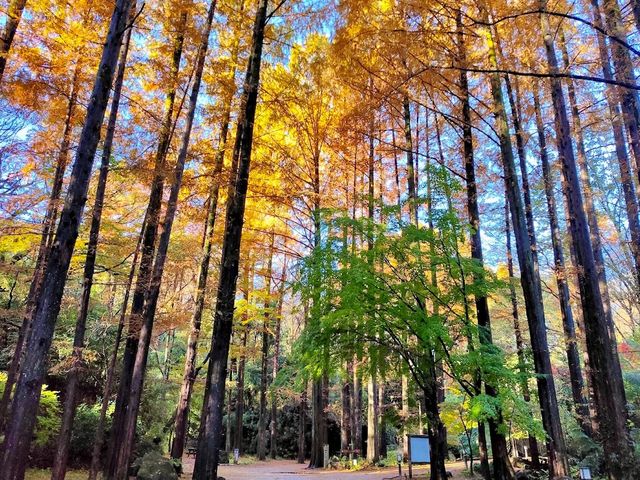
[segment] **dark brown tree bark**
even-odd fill
[[[494,72],[490,77],[496,128],[499,137],[504,176],[513,225],[521,274],[521,283],[524,295],[533,353],[538,386],[538,391],[544,427],[548,437],[548,448],[550,476],[566,476],[569,471],[557,400],[555,385],[552,374],[540,280],[536,270],[531,248],[523,204],[517,179],[515,162],[499,74]],[[495,46],[490,32],[486,32],[485,37],[489,53],[490,69],[498,70]]]
[[[118,460],[120,441],[124,434],[124,423],[129,404],[132,376],[143,319],[145,297],[150,285],[162,199],[164,184],[167,154],[172,134],[174,108],[180,62],[182,56],[187,16],[185,11],[179,13],[177,22],[170,69],[170,78],[165,96],[165,108],[155,156],[154,174],[146,214],[146,221],[143,227],[140,265],[133,297],[126,341],[123,356],[119,387],[112,422],[108,460],[105,473],[109,480],[115,477]]]
[[[3,480],[22,480],[24,477],[29,450],[36,419],[42,384],[46,373],[48,356],[66,282],[66,278],[76,241],[88,190],[92,164],[100,137],[100,130],[108,103],[114,74],[132,0],[118,0],[115,5],[88,107],[84,125],[80,138],[70,184],[51,253],[43,278],[42,289],[32,319],[32,331],[27,342],[23,367],[18,380],[12,404],[12,414],[7,425],[0,469]]]
[[[274,339],[274,349],[272,361],[272,383],[276,379],[279,368],[281,325],[286,283],[287,265],[286,258],[284,259],[280,280],[280,285],[278,303],[275,320]],[[271,396],[270,440],[270,457],[276,460],[277,456],[277,398],[275,389],[272,387]]]
[[[629,124],[628,132],[636,131],[634,126],[635,116],[628,118],[624,118],[621,110],[619,93],[614,87],[608,87],[606,96],[615,144],[616,157],[618,162],[627,215],[627,219],[631,236],[631,249],[635,262],[638,293],[640,297],[640,232],[639,209],[633,177],[633,173],[626,144],[623,121]],[[597,38],[599,55],[603,78],[613,81],[614,75],[611,66],[611,60],[608,47],[602,35],[598,35]],[[598,234],[597,221],[595,221],[595,232],[593,217],[588,207],[587,211],[594,254],[600,276],[604,270],[604,263],[598,264],[602,256],[602,248],[598,249],[600,238]],[[592,13],[594,25],[602,29],[603,25],[598,0],[592,0]],[[584,189],[589,177],[585,163],[578,157],[581,179]],[[574,119],[577,115],[577,108],[573,93],[570,97],[571,107]],[[606,310],[610,311],[608,304],[608,292],[602,289],[602,277],[601,279],[601,288]],[[568,69],[566,45],[563,54],[565,69]],[[640,2],[634,2],[634,7],[640,5]],[[585,190],[585,204],[587,199]]]
[[[243,451],[243,426],[244,404],[244,382],[246,358],[245,350],[247,345],[247,337],[248,333],[246,328],[245,328],[242,335],[242,353],[238,365],[238,373],[236,379],[236,386],[237,390],[236,395],[235,424],[235,429],[234,448],[238,450],[241,455]]]
[[[353,392],[352,396],[353,400],[352,409],[352,418],[351,422],[352,426],[352,442],[354,446],[354,450],[358,451],[358,456],[362,454],[363,445],[362,438],[362,385],[360,363],[356,355],[353,364]]]
[[[225,451],[231,452],[232,437],[231,416],[232,395],[232,391],[230,388],[227,392],[226,407],[226,418],[225,447]],[[233,374],[235,367],[235,359],[231,359],[230,363],[229,374],[228,378],[230,382],[233,381]]]
[[[634,90],[620,86],[616,88],[619,103],[623,114],[623,118],[629,134],[631,148],[633,152],[637,168],[636,174],[640,177],[640,118],[638,93]],[[632,85],[636,85],[633,63],[628,49],[620,43],[611,41],[611,49],[615,75],[615,80]],[[616,39],[625,42],[626,38],[626,32],[617,0],[603,0],[602,7],[607,33]],[[598,5],[598,0],[591,0],[594,12],[595,25],[602,28],[602,19]]]
[[[565,347],[570,376],[570,382],[575,411],[579,424],[586,435],[592,435],[588,404],[587,399],[583,396],[584,384],[574,322],[570,301],[570,296],[567,278],[562,241],[557,214],[554,191],[554,185],[546,145],[546,141],[538,94],[534,90],[534,106],[543,176],[554,258],[555,273],[562,321],[565,338]]]
[[[268,358],[270,346],[271,314],[271,288],[273,268],[274,238],[274,234],[271,232],[271,241],[269,255],[265,275],[265,288],[266,300],[264,305],[265,309],[262,332],[261,359],[261,372],[259,398],[259,405],[257,449],[257,454],[258,460],[265,461],[267,453],[266,448],[267,434],[266,436],[267,416],[267,399],[268,377]]]
[[[534,264],[534,268],[539,272],[539,264],[537,250],[537,243],[533,213],[529,180],[524,141],[524,133],[522,129],[520,108],[519,101],[519,96],[514,97],[513,87],[509,76],[505,75],[504,80],[506,88],[508,100],[511,111],[511,115],[516,141],[516,149],[518,156],[524,203],[525,215]]]
[[[0,84],[2,81],[4,72],[10,50],[26,4],[26,0],[11,0],[8,7],[7,17],[2,34],[0,37]]]
[[[573,80],[570,78],[566,81],[570,108],[573,122],[572,129],[573,136],[576,140],[578,169],[582,190],[583,201],[588,223],[591,242],[598,275],[603,304],[609,325],[611,337],[615,338],[615,334],[607,279],[606,274],[604,256],[598,219],[593,199],[593,194],[589,172],[587,167],[588,161]],[[631,248],[636,267],[635,276],[637,287],[640,287],[640,243],[632,243]],[[562,28],[558,34],[563,50],[563,56],[565,63],[565,69],[569,71],[569,60]],[[635,223],[632,219],[629,228],[636,232],[636,241],[640,242],[640,225],[636,214]],[[640,294],[640,290],[636,291]]]
[[[237,279],[239,266],[240,248],[249,175],[253,135],[253,126],[257,105],[262,55],[268,0],[260,0],[256,13],[248,67],[241,100],[236,139],[232,163],[237,163],[237,173],[229,191],[222,255],[210,356],[201,420],[200,434],[193,480],[207,480],[217,477],[218,463],[222,429],[222,410],[224,398],[226,370],[233,320]]]
[[[309,468],[320,468],[324,467],[323,460],[323,446],[327,440],[327,430],[326,405],[324,391],[324,383],[326,379],[326,374],[324,371],[319,378],[313,379],[311,391],[312,423],[310,461]],[[312,202],[313,210],[311,214],[313,221],[314,248],[320,247],[321,238],[321,221],[320,217],[321,213],[320,178],[320,148],[315,148],[313,152],[313,162],[312,183],[313,191]]]
[[[601,294],[599,277],[589,235],[589,231],[571,139],[571,134],[562,85],[557,77],[550,80],[557,136],[557,144],[562,170],[569,212],[569,222],[571,239],[576,251],[587,346],[591,371],[591,376],[599,424],[599,433],[604,448],[606,466],[611,479],[631,479],[636,471],[633,450],[627,424],[628,416],[623,379],[617,352],[615,337],[612,337]],[[556,55],[547,15],[541,15],[541,25],[548,65],[551,73],[558,72]],[[544,0],[540,2],[542,7],[546,6]]]
[[[0,433],[3,429],[7,418],[7,411],[23,357],[25,344],[30,331],[33,311],[39,295],[44,272],[48,259],[59,210],[65,172],[67,167],[71,144],[72,120],[77,102],[80,67],[79,60],[75,67],[66,113],[60,148],[58,152],[54,177],[45,215],[42,224],[42,229],[36,262],[26,302],[25,311],[12,358],[7,371],[7,378],[0,403]]]
[[[76,322],[74,337],[71,369],[68,374],[64,400],[64,406],[61,426],[57,442],[51,480],[64,480],[66,472],[69,449],[74,419],[77,405],[76,398],[83,361],[82,357],[84,346],[84,340],[92,290],[103,207],[113,143],[128,52],[132,31],[131,27],[127,29],[121,50],[117,73],[115,79],[113,96],[107,126],[93,209],[91,216],[91,223],[83,276],[83,288],[78,316]],[[133,2],[129,19],[135,19],[135,2]]]
[[[299,406],[299,430],[298,434],[297,457],[297,463],[301,464],[305,463],[306,457],[305,453],[306,449],[306,419],[307,415],[306,411],[307,409],[307,384],[305,383],[303,391],[301,394]]]
[[[518,360],[518,368],[521,375],[526,375],[525,346],[520,321],[517,296],[514,284],[515,280],[511,239],[510,212],[508,200],[505,200],[505,220],[506,248],[507,264],[509,279],[509,293],[512,309],[512,314],[516,344],[516,348]],[[532,463],[532,467],[537,470],[541,468],[540,457],[540,451],[537,440],[533,435],[529,435],[528,440]],[[523,378],[521,384],[522,393],[524,401],[529,403],[531,398],[528,380]]]
[[[480,265],[484,265],[480,228],[480,217],[478,203],[478,192],[476,180],[476,170],[473,143],[471,110],[467,74],[465,70],[460,70],[459,86],[461,91],[462,113],[463,152],[465,168],[468,218],[472,229],[470,237],[471,255]],[[497,417],[488,420],[494,463],[493,475],[496,480],[510,480],[514,478],[515,474],[508,456],[507,443],[504,435],[499,432],[499,427],[502,422],[502,413],[498,412]],[[490,316],[487,297],[475,295],[475,303],[480,345],[488,346],[493,344]],[[462,66],[466,65],[466,49],[465,40],[462,28],[462,13],[458,11],[456,17],[458,43],[458,60]],[[485,390],[488,396],[497,397],[497,392],[494,386],[485,382]],[[439,129],[438,130],[438,144],[442,152]]]
[[[343,384],[341,391],[342,408],[341,411],[341,450],[345,451],[350,449],[350,445],[352,441],[352,433],[351,429],[352,425],[352,389],[353,387],[351,378],[353,374],[352,362],[348,361],[345,368],[346,378]]]
[[[186,437],[190,400],[195,380],[197,347],[200,334],[202,316],[205,306],[209,267],[214,237],[214,233],[222,174],[232,107],[232,102],[237,89],[231,88],[224,99],[223,116],[221,123],[218,145],[212,175],[212,179],[209,197],[209,205],[205,227],[205,239],[196,290],[196,299],[187,346],[187,351],[185,355],[185,366],[180,394],[176,411],[176,416],[174,424],[174,435],[171,448],[171,458],[182,458],[186,441]],[[238,50],[237,43],[232,54],[232,66],[229,78],[235,79]]]
[[[174,172],[173,182],[170,191],[154,264],[150,287],[145,299],[144,312],[144,322],[140,331],[138,345],[131,380],[131,387],[129,395],[129,407],[126,413],[122,438],[119,439],[118,458],[115,479],[122,480],[128,478],[129,463],[134,441],[138,414],[144,381],[148,353],[157,304],[173,225],[177,209],[178,198],[189,148],[190,138],[204,70],[204,65],[207,54],[211,29],[217,1],[212,0],[210,4],[198,47],[193,77],[193,82],[189,98],[184,130]]]
[[[126,319],[130,293],[134,279],[142,242],[142,231],[138,239],[125,289],[124,298],[122,302],[122,307],[117,328],[113,351],[110,358],[102,397],[102,401],[100,415],[94,439],[91,464],[89,474],[89,480],[96,480],[100,464],[102,453],[102,449],[104,442],[105,424],[108,408],[115,375],[117,358]],[[146,221],[146,217],[143,221],[143,228]]]
[[[405,141],[405,148],[407,168],[407,176],[410,218],[416,225],[418,222],[418,216],[417,195],[414,172],[415,168],[413,154],[413,147],[411,122],[410,103],[409,98],[406,94],[403,98],[404,125]]]

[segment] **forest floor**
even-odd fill
[[[266,461],[243,465],[221,465],[218,474],[228,480],[293,480],[297,479],[308,480],[379,480],[397,478],[397,468],[384,468],[372,470],[352,471],[320,470],[311,470],[306,468],[306,464],[299,464],[294,461],[284,460]],[[464,466],[463,462],[447,463],[447,470],[453,474],[452,480],[461,480],[467,478],[463,474]],[[50,480],[50,470],[32,470],[27,471],[26,480]],[[181,478],[185,480],[190,479],[193,469],[194,458],[184,458],[185,471]],[[87,476],[86,470],[68,471],[67,480],[86,480]],[[428,466],[421,466],[413,468],[415,480],[427,478]],[[408,474],[408,468],[403,465],[403,476]]]
[[[274,460],[276,461],[259,462],[247,465],[224,465],[220,466],[218,474],[228,480],[289,480],[300,479],[337,480],[379,480],[397,477],[398,473],[397,468],[387,468],[371,470],[355,471],[315,470],[307,469],[305,464],[299,464],[295,461],[283,460]],[[465,465],[461,462],[447,464],[447,470],[451,472],[454,480],[460,480],[464,478],[462,472]],[[193,468],[193,458],[184,459],[185,474],[182,478],[189,478]],[[428,470],[427,465],[413,468],[414,478],[425,478],[425,474]],[[403,465],[403,475],[408,473],[407,467]]]

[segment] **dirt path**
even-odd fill
[[[297,479],[310,480],[314,479],[323,480],[380,480],[393,477],[398,475],[397,467],[372,471],[364,471],[356,472],[328,470],[310,470],[306,468],[306,464],[300,465],[294,461],[282,460],[262,462],[249,465],[224,465],[219,468],[218,475],[223,477],[227,480],[290,480]],[[447,464],[447,470],[452,472],[454,479],[461,478],[460,473],[465,466],[461,463]],[[190,478],[193,468],[193,458],[184,459],[185,474],[182,478]],[[420,473],[422,479],[428,470],[427,466],[414,467],[414,475]],[[408,473],[407,468],[403,466],[403,475]]]

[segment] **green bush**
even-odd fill
[[[59,430],[60,426],[61,406],[56,392],[49,390],[47,386],[43,384],[37,420],[34,435],[33,447],[37,448],[46,446],[51,441],[52,441]],[[7,378],[6,373],[0,371],[0,396],[3,394]]]

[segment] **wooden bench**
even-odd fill
[[[188,440],[186,445],[187,457],[193,456],[195,457],[197,450],[197,440],[193,439],[194,440]]]

